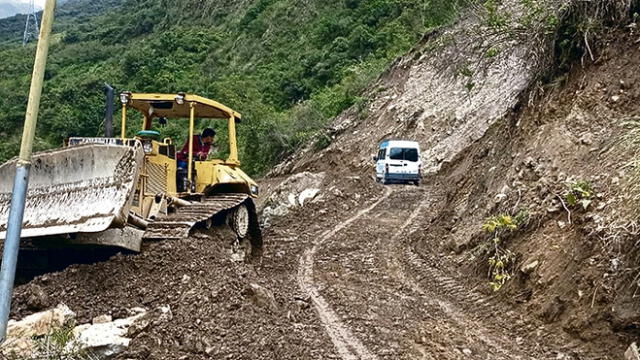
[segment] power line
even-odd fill
[[[34,0],[31,0],[30,3],[29,11],[27,15],[23,37],[23,47],[32,39],[38,40],[39,34],[39,28],[36,10]]]

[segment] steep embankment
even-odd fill
[[[564,331],[579,339],[603,348],[616,344],[619,351],[636,336],[640,309],[635,301],[638,252],[635,195],[636,171],[633,164],[637,152],[629,145],[640,111],[637,105],[639,76],[636,71],[639,53],[637,34],[624,30],[613,32],[602,39],[605,45],[594,63],[576,68],[555,82],[538,90],[539,99],[514,116],[497,123],[480,142],[475,143],[437,178],[448,188],[446,199],[438,208],[439,215],[415,247],[425,257],[435,259],[432,254],[435,250],[446,261],[458,264],[463,274],[476,275],[469,283],[481,284],[489,280],[482,280],[490,270],[486,260],[495,252],[491,234],[480,229],[489,216],[505,214],[523,218],[514,233],[504,233],[498,248],[513,252],[508,265],[513,278],[502,290],[494,311],[500,313],[506,306],[536,316],[548,328]],[[569,192],[577,186],[590,189],[584,198],[586,209],[579,203],[572,206]],[[448,256],[449,250],[457,254]]]

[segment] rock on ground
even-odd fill
[[[35,348],[34,338],[41,337],[49,334],[55,329],[71,323],[75,318],[76,314],[65,305],[60,303],[56,308],[49,310],[32,314],[18,321],[14,320],[10,320],[8,324],[6,340],[0,347],[0,351],[4,354],[9,354],[13,353],[20,354],[30,354]]]
[[[67,346],[68,349],[85,350],[101,359],[109,359],[124,351],[129,345],[131,339],[127,337],[130,328],[144,317],[143,313],[126,318],[109,321],[110,317],[105,315],[94,318],[94,324],[85,324],[78,326],[73,330],[74,338]]]

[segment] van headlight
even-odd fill
[[[250,188],[251,194],[256,195],[260,194],[259,193],[259,189],[258,186],[254,185],[251,185]]]

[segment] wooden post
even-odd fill
[[[17,161],[9,217],[0,273],[0,344],[5,339],[15,278],[15,274],[27,192],[33,145],[41,96],[48,53],[50,37],[56,4],[56,0],[47,0],[44,9],[32,76],[19,157]]]

